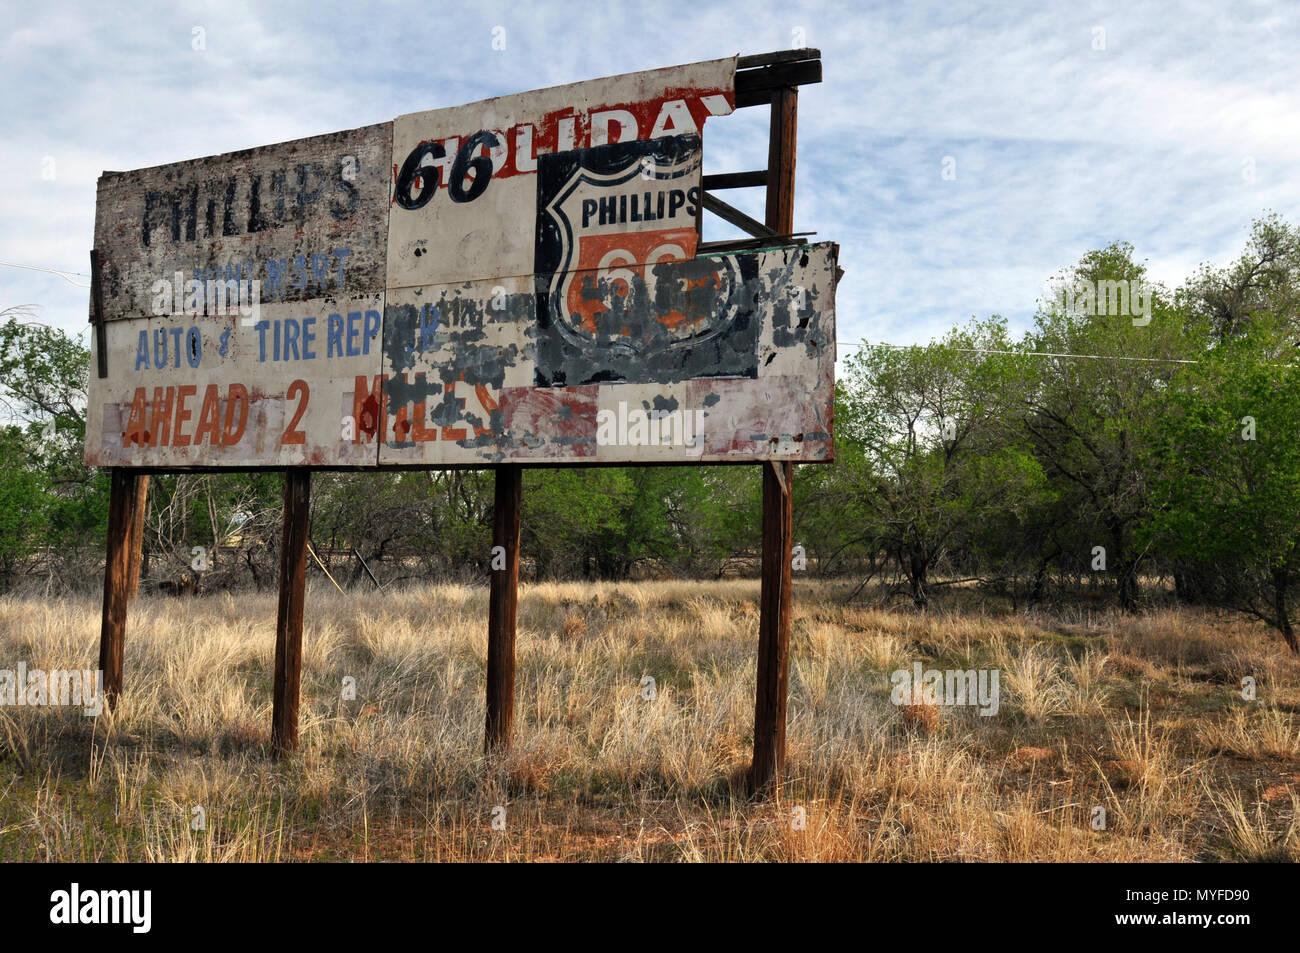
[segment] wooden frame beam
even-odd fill
[[[737,70],[743,70],[785,63],[798,62],[806,60],[820,60],[821,52],[818,48],[803,47],[781,50],[767,53],[746,55],[737,57]]]
[[[704,192],[702,201],[703,207],[729,223],[753,236],[761,238],[770,238],[777,237],[778,233],[739,210],[708,192]]]
[[[806,58],[795,62],[784,62],[752,69],[738,69],[736,74],[735,99],[736,109],[774,102],[780,90],[822,82],[822,68],[820,59]],[[797,52],[820,55],[816,50],[805,50]]]
[[[705,175],[701,178],[703,190],[721,190],[751,187],[766,187],[768,180],[768,173],[766,169],[754,171]]]
[[[796,158],[798,90],[791,88],[777,90],[772,103],[769,138],[769,150],[765,224],[777,234],[788,234],[794,231],[793,217]]]
[[[99,257],[97,249],[90,249],[92,322],[94,330],[97,375],[100,379],[107,377],[107,357],[106,336],[104,326],[105,317],[103,311],[102,288]]]

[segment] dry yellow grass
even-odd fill
[[[752,727],[758,583],[738,581],[525,585],[520,601],[515,748],[491,765],[482,756],[487,589],[451,585],[345,596],[318,586],[309,593],[304,649],[301,751],[284,764],[268,758],[275,599],[271,594],[168,600],[146,597],[131,606],[126,655],[127,692],[116,712],[94,719],[60,708],[0,707],[0,860],[624,860],[628,861],[1177,860],[1300,858],[1293,780],[1300,755],[1300,666],[1262,629],[1227,617],[1165,611],[1137,617],[887,611],[840,604],[843,588],[802,583],[796,589],[790,686],[788,783],[777,799],[751,803],[734,783],[748,763]],[[97,657],[98,601],[0,597],[0,667],[93,668]],[[998,668],[1002,703],[992,718],[960,706],[909,715],[891,702],[889,673],[918,661],[934,669]],[[1244,674],[1258,681],[1258,702],[1239,697]],[[356,679],[356,700],[341,697],[346,677]]]

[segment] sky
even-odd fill
[[[218,3],[72,3],[1,0],[0,61],[5,90],[0,110],[0,308],[32,304],[38,320],[79,335],[85,332],[97,178],[105,170],[129,170],[383,122],[402,114],[614,74],[800,46],[820,48],[825,82],[800,91],[795,228],[841,244],[837,320],[841,359],[855,341],[920,344],[975,316],[1004,315],[1015,332],[1027,328],[1051,278],[1089,251],[1119,240],[1130,242],[1154,279],[1176,287],[1203,262],[1225,266],[1242,252],[1252,220],[1269,211],[1300,222],[1300,3],[845,3],[569,2],[444,4]],[[757,107],[710,120],[704,132],[706,173],[760,169],[766,162],[767,110]],[[761,219],[762,190],[726,192],[726,199]],[[736,234],[719,220],[705,217],[706,241]],[[72,271],[65,277],[15,266]]]

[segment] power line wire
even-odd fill
[[[1201,361],[1185,359],[1133,357],[1120,355],[1081,354],[1061,352],[1047,352],[955,347],[943,344],[905,345],[886,343],[872,343],[864,341],[838,344],[839,347],[853,348],[858,347],[895,349],[901,350],[933,348],[937,347],[958,352],[1011,355],[1016,356],[1034,356],[1142,362],[1157,362],[1187,364],[1197,364]]]
[[[4,266],[47,273],[56,275],[76,287],[89,289],[91,285],[83,284],[71,280],[68,276],[71,275],[82,277],[91,277],[83,273],[79,273],[23,264],[0,261],[0,266]]]

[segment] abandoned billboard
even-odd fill
[[[827,243],[727,251],[700,247],[704,123],[734,110],[736,59],[732,58],[558,87],[399,117],[390,123],[128,173],[104,173],[99,182],[95,234],[99,266],[90,304],[94,335],[85,457],[89,465],[188,468],[438,466],[787,460],[813,462],[831,460],[837,246]]]

